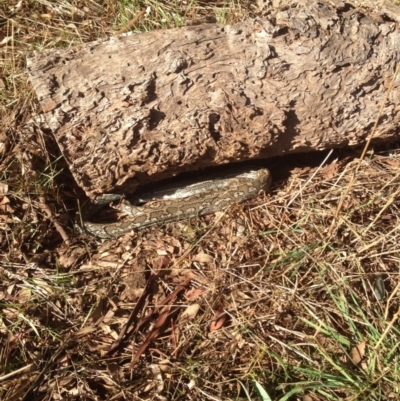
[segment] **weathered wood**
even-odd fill
[[[89,196],[113,192],[132,192],[138,185],[202,167],[296,152],[302,152],[361,144],[370,132],[399,59],[399,38],[398,19],[392,6],[384,11],[361,11],[339,0],[325,1],[291,1],[292,6],[271,11],[263,19],[246,21],[232,26],[214,24],[115,37],[69,49],[47,51],[34,54],[28,61],[28,70],[46,118],[77,181]],[[376,135],[379,140],[398,138],[400,101],[399,77],[384,109]]]

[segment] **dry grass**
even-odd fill
[[[91,2],[41,0],[20,2],[5,0],[0,6],[0,108],[1,112],[0,153],[0,343],[0,399],[5,400],[57,400],[61,399],[114,400],[269,400],[321,400],[384,400],[400,398],[399,361],[399,198],[400,153],[396,147],[370,151],[358,170],[357,151],[337,152],[317,171],[324,155],[268,160],[275,181],[270,193],[214,216],[153,228],[117,240],[101,242],[74,234],[71,227],[78,209],[75,185],[48,130],[35,126],[25,127],[26,122],[40,111],[26,75],[25,56],[32,50],[70,46],[100,38],[119,30],[149,5],[150,14],[142,18],[135,29],[146,30],[179,26],[202,15],[213,15],[221,22],[239,20],[257,10],[240,0],[193,2],[144,0]],[[134,313],[131,333],[114,354],[107,353],[136,306],[139,313]],[[355,180],[336,219],[338,204],[354,174]],[[69,243],[61,236],[62,229],[70,238]]]

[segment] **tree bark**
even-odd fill
[[[386,3],[380,10],[358,9],[341,0],[281,1],[281,7],[271,10],[262,18],[225,26],[213,24],[137,34],[127,34],[68,49],[55,49],[33,54],[28,60],[28,71],[48,123],[77,182],[90,197],[103,193],[133,192],[137,186],[203,167],[285,154],[344,147],[363,143],[370,132],[399,60],[399,9]],[[398,77],[386,103],[375,136],[380,141],[398,139],[400,82]]]

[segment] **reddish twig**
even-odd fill
[[[158,334],[164,325],[167,320],[172,304],[179,293],[184,290],[191,280],[189,279],[179,286],[168,296],[163,300],[160,306],[164,306],[164,307],[155,324],[152,330],[145,340],[139,348],[136,353],[133,357],[130,367],[132,369],[134,365],[143,353],[147,348],[151,342]],[[146,316],[143,320],[147,322],[150,316]],[[138,325],[138,328],[145,323],[140,322]],[[149,314],[153,316],[155,312]]]
[[[118,35],[127,32],[133,27],[135,26],[141,17],[145,14],[146,11],[147,10],[143,9],[130,21],[114,35]]]

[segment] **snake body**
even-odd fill
[[[265,168],[247,168],[247,170],[234,171],[219,177],[179,186],[170,186],[146,193],[136,198],[136,202],[146,204],[139,206],[130,204],[121,206],[120,210],[131,217],[127,220],[111,223],[94,223],[87,221],[83,221],[83,228],[87,233],[100,238],[114,238],[122,235],[134,229],[139,229],[153,225],[188,219],[192,217],[214,213],[223,209],[229,205],[254,197],[262,191],[267,189],[271,180],[270,172]],[[116,198],[112,195],[107,195],[108,202]]]

